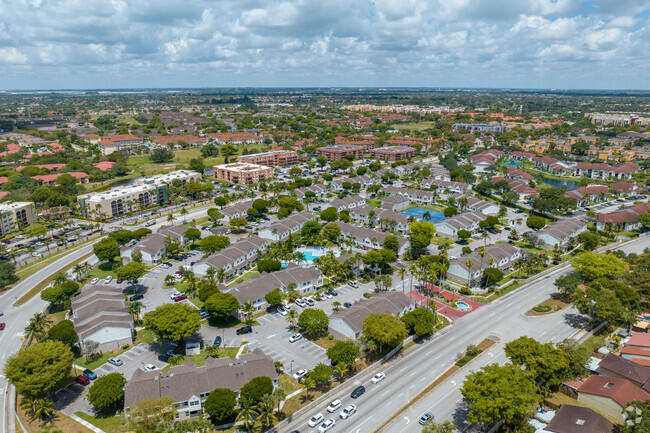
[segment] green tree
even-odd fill
[[[458,238],[461,240],[465,241],[471,237],[471,232],[467,230],[459,230],[457,233]]]
[[[555,348],[552,343],[543,344],[530,337],[524,336],[505,344],[505,353],[515,365],[525,366],[527,372],[531,372],[541,383],[541,389],[546,393],[550,392],[551,388],[557,386],[565,380],[570,377],[570,362],[565,352],[561,349]]]
[[[15,273],[15,265],[8,261],[4,260],[0,260],[0,289],[4,288],[11,284],[15,283],[19,279]]]
[[[78,337],[73,324],[70,320],[63,320],[49,329],[48,332],[48,337],[50,340],[59,341],[69,346],[71,346],[78,342]]]
[[[559,289],[559,294],[564,301],[570,302],[571,297],[578,289],[581,279],[579,274],[574,272],[570,274],[560,276],[555,280],[554,285]]]
[[[420,251],[429,246],[435,232],[435,227],[432,223],[428,222],[421,221],[419,222],[414,222],[409,225],[410,231],[409,238],[412,249],[416,251]]]
[[[334,207],[329,207],[320,212],[320,218],[325,221],[332,222],[337,220],[338,216],[338,212],[336,208]]]
[[[173,160],[175,155],[172,151],[166,149],[160,148],[156,148],[150,153],[149,158],[152,162],[157,163],[162,163],[169,162]]]
[[[341,234],[341,230],[338,224],[332,222],[325,225],[322,230],[322,234],[324,238],[333,242],[336,242]]]
[[[152,233],[153,232],[149,229],[145,227],[135,230],[132,234],[134,239],[140,240],[143,237],[147,235]]]
[[[298,325],[310,333],[317,334],[326,331],[329,324],[329,319],[327,315],[323,310],[315,308],[307,308],[301,312],[298,319]]]
[[[623,272],[625,268],[625,262],[611,253],[604,254],[596,253],[584,253],[573,260],[572,265],[576,271],[582,275],[586,280],[593,280],[601,278],[610,278]]]
[[[259,403],[264,396],[272,393],[274,388],[272,380],[266,376],[259,376],[254,378],[241,388],[240,397],[255,404]]]
[[[120,229],[122,230],[117,230],[113,231],[108,234],[108,238],[114,239],[120,245],[124,245],[131,241],[134,237],[133,236],[133,232],[125,229]]]
[[[380,353],[384,345],[391,347],[395,347],[401,343],[408,336],[404,323],[396,316],[384,313],[372,313],[363,320],[362,335],[364,341],[373,340],[379,347]]]
[[[155,310],[145,314],[144,319],[145,326],[153,332],[158,338],[178,342],[192,335],[200,329],[201,323],[199,316],[194,308],[182,303],[176,303],[172,304],[165,304],[156,308]]]
[[[278,288],[277,288],[265,295],[265,299],[268,304],[274,306],[280,305],[282,302],[284,297],[284,293]]]
[[[257,269],[260,273],[265,272],[269,273],[277,271],[281,269],[282,263],[278,260],[273,259],[269,258],[265,258],[258,261],[257,266],[256,264]]]
[[[247,221],[245,218],[241,217],[237,217],[235,218],[231,218],[229,221],[229,225],[236,229],[236,230],[240,230],[242,228],[247,225]]]
[[[229,245],[230,245],[230,239],[226,236],[211,235],[204,238],[200,241],[201,250],[205,256],[221,250]]]
[[[229,389],[218,388],[214,390],[212,390],[203,404],[204,408],[215,424],[219,424],[231,417],[236,406],[237,402],[237,396],[235,392]]]
[[[526,219],[526,225],[530,228],[534,230],[539,230],[545,226],[546,225],[546,221],[543,217],[537,216],[531,216]]]
[[[75,295],[79,290],[79,285],[72,281],[65,281],[63,283],[49,287],[43,290],[40,295],[43,300],[51,303],[55,307],[61,307]]]
[[[480,370],[470,373],[467,377],[461,389],[464,400],[469,404],[470,410],[467,416],[468,420],[475,423],[490,423],[502,420],[508,424],[521,422],[541,400],[541,396],[538,392],[533,379],[534,373],[523,371],[520,367],[513,364],[508,364],[501,366],[495,363],[484,367]]]
[[[205,167],[202,159],[200,158],[195,158],[190,160],[189,165],[190,170],[197,171],[195,172],[203,173],[203,171]]]
[[[432,419],[423,425],[422,433],[452,433],[456,431],[457,425],[455,422],[450,421],[446,421],[439,423]]]
[[[360,354],[360,349],[354,340],[348,339],[344,340],[337,340],[333,346],[326,350],[326,356],[335,364],[341,364],[349,366],[353,365]]]
[[[209,208],[207,212],[208,216],[212,222],[216,224],[220,219],[224,218],[224,214],[220,212],[215,208]]]
[[[210,296],[205,302],[205,309],[212,315],[218,318],[224,319],[241,308],[239,302],[235,296],[229,293],[218,292]]]
[[[426,308],[417,308],[404,314],[401,318],[402,321],[408,329],[419,337],[425,336],[433,333],[436,322],[436,316],[432,311]]]
[[[578,241],[583,247],[587,251],[592,251],[597,248],[600,242],[600,237],[597,233],[587,232],[582,232],[577,237]]]
[[[59,341],[48,341],[41,343],[33,344],[20,350],[9,357],[4,368],[4,374],[10,383],[14,385],[19,394],[29,397],[37,397],[57,388],[62,381],[68,378],[72,367],[73,355],[70,347]]]
[[[136,281],[145,274],[145,265],[136,261],[133,261],[116,269],[116,274],[117,278],[127,281],[132,279]]]
[[[116,407],[121,403],[124,395],[124,386],[127,382],[124,376],[120,373],[114,372],[97,378],[89,389],[87,397],[88,400],[93,406],[105,409]]]
[[[394,251],[396,253],[398,253],[399,249],[399,242],[396,236],[392,235],[390,235],[385,238],[383,242],[383,248]]]
[[[623,411],[623,415],[624,423],[622,427],[622,433],[646,433],[650,431],[650,400],[646,400],[645,402],[637,401],[631,402]]]
[[[184,236],[191,240],[193,244],[197,240],[201,239],[201,231],[198,229],[194,228],[190,228],[185,232]]]
[[[98,242],[93,245],[93,250],[98,259],[102,261],[112,262],[114,258],[120,256],[120,246],[118,242],[111,238],[107,238]]]
[[[228,204],[228,200],[227,198],[222,196],[219,196],[214,199],[215,205],[216,205],[222,208],[224,206]]]
[[[482,276],[483,284],[486,286],[497,283],[499,281],[503,278],[504,274],[499,268],[488,267],[483,270]]]
[[[317,383],[321,385],[326,384],[330,382],[332,378],[332,368],[329,366],[322,363],[318,363],[307,375]]]
[[[174,400],[167,396],[156,399],[150,399],[142,401],[130,407],[127,420],[129,430],[134,432],[151,433],[162,427],[170,428],[177,412],[174,404]]]

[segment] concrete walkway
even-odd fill
[[[86,421],[76,415],[72,414],[70,414],[66,415],[73,419],[79,423],[92,430],[96,433],[105,433],[105,432],[97,427]]]

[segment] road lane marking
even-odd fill
[[[399,371],[402,372],[403,372],[409,368],[408,366],[407,366],[403,368]]]
[[[417,373],[419,372],[415,371],[409,375],[407,376],[410,377],[411,377],[415,375],[415,374],[419,374]]]

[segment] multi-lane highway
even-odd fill
[[[340,420],[336,412],[336,424],[332,432],[356,433],[378,431],[382,427],[387,431],[396,433],[420,431],[421,427],[417,421],[424,412],[431,410],[438,420],[454,419],[462,425],[464,420],[460,390],[466,373],[492,362],[506,362],[503,352],[504,344],[525,334],[543,342],[557,342],[580,333],[587,320],[572,308],[546,316],[528,317],[524,313],[547,298],[556,291],[553,283],[557,277],[569,272],[570,268],[566,267],[554,271],[487,305],[455,321],[453,328],[443,335],[438,335],[414,349],[384,370],[386,378],[377,385],[370,384],[371,374],[361,382],[347,383],[340,387],[332,398],[341,398],[344,407],[352,402],[357,405],[357,413],[348,420]],[[502,341],[468,366],[463,371],[435,389],[431,394],[403,410],[405,404],[416,396],[457,360],[458,354],[464,351],[469,344],[477,344],[489,335],[497,335]],[[327,401],[322,405],[293,417],[293,422],[281,428],[281,432],[299,431],[303,433],[317,430],[308,426],[307,422],[312,415],[319,412],[326,414]],[[617,247],[627,253],[634,252],[639,253],[650,244],[650,239],[641,238]],[[351,399],[350,392],[361,383],[367,390],[363,396],[355,400]],[[396,413],[400,415],[390,423],[386,424]]]

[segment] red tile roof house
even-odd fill
[[[650,394],[642,389],[637,387],[631,382],[626,379],[602,376],[592,375],[577,389],[578,397],[578,401],[616,420],[623,422],[623,416],[622,411],[628,404],[634,401],[645,401],[650,399]]]
[[[509,167],[507,171],[507,173],[506,177],[518,180],[522,182],[526,183],[533,179],[532,175],[526,172],[521,170],[514,167]]]
[[[576,167],[575,174],[577,176],[586,177],[594,179],[607,179],[611,178],[620,179],[630,179],[634,173],[639,172],[640,166],[634,163],[629,162],[621,163],[612,166],[604,163],[585,163],[579,162]]]
[[[94,168],[95,167],[102,171],[106,171],[111,169],[115,164],[116,166],[116,162],[108,161],[102,161],[97,163],[92,164]]]
[[[626,208],[615,211],[611,213],[597,213],[596,226],[597,230],[603,230],[606,228],[606,224],[614,224],[612,225],[622,224],[623,230],[628,231],[638,229],[642,225],[635,219],[640,215],[644,214],[650,211],[650,204],[646,203],[642,203]]]
[[[634,361],[638,358],[646,360],[650,360],[650,334],[646,333],[637,333],[626,342],[620,353],[623,358]]]
[[[63,175],[67,174],[72,176],[76,179],[82,184],[87,183],[89,178],[88,174],[81,172],[69,172],[67,173],[58,173],[47,175],[43,175],[31,176],[32,179],[39,180],[44,185],[54,185],[57,178]]]
[[[0,185],[3,185],[8,182],[8,177],[4,176],[0,176]]]
[[[520,200],[524,200],[532,196],[538,196],[539,194],[538,190],[527,185],[518,180],[514,179],[496,176],[491,179],[493,185],[501,181],[507,182],[512,191],[516,192],[520,195]]]
[[[45,168],[53,172],[63,168],[67,165],[63,163],[55,163],[53,164],[46,164],[34,165],[30,167]],[[18,172],[20,172],[25,168],[29,166],[27,166],[19,166],[14,169]]]
[[[609,185],[614,189],[620,193],[625,194],[636,194],[645,193],[646,190],[633,183],[621,181],[622,182],[617,182]]]
[[[567,175],[572,174],[573,170],[573,163],[569,163],[547,156],[541,157],[534,157],[533,161],[535,165],[538,169],[542,169],[547,171],[552,174]]]
[[[519,160],[528,159],[526,160],[531,160],[537,155],[533,154],[535,153],[518,151],[514,151],[509,153],[509,157],[512,159]]]
[[[572,198],[577,200],[578,206],[582,206],[586,205],[591,202],[599,202],[605,200],[607,195],[609,194],[609,188],[604,185],[590,185],[588,186],[582,187],[572,190],[566,192],[566,197]]]

